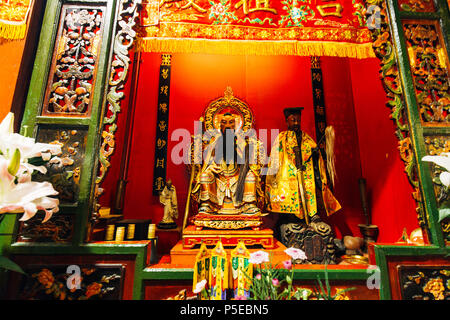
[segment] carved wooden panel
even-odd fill
[[[417,12],[435,12],[435,7],[433,1],[434,0],[398,0],[400,11]]]
[[[398,267],[400,287],[401,289],[401,296],[403,300],[450,300],[450,266],[404,266],[400,265]]]
[[[414,85],[415,93],[420,115],[423,125],[428,126],[446,126],[450,121],[450,89],[448,69],[449,63],[440,27],[437,21],[413,21],[407,20],[403,22],[403,26]]]
[[[40,126],[38,130],[37,139],[38,142],[57,144],[61,146],[62,154],[54,158],[46,164],[47,172],[45,175],[39,174],[35,180],[43,180],[51,182],[55,190],[59,192],[58,197],[60,204],[73,204],[77,203],[80,184],[80,179],[82,168],[82,164],[86,150],[87,134],[87,130],[74,127],[60,128],[55,128],[44,126]]]
[[[73,234],[74,221],[75,217],[74,215],[66,215],[59,212],[53,215],[50,220],[45,223],[42,223],[44,215],[40,212],[32,218],[24,222],[20,223],[16,242],[45,242],[66,243],[71,241]]]
[[[91,112],[92,93],[95,83],[98,59],[103,31],[104,9],[98,6],[94,8],[71,5],[63,5],[58,32],[55,44],[42,113],[47,116],[89,116]]]
[[[74,265],[75,268],[79,267],[80,273],[79,283],[74,276],[74,269],[68,270],[68,265],[33,265],[27,266],[24,270],[29,276],[22,279],[17,299],[24,300],[120,300],[122,295],[124,272],[124,267],[119,264],[111,265],[93,264],[87,265]],[[73,286],[79,284],[78,288]]]

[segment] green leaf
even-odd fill
[[[325,279],[327,291],[327,295],[330,296],[331,292],[331,289],[329,283],[328,275],[327,264],[325,264],[325,270],[324,268],[325,274]]]
[[[16,148],[8,166],[8,171],[11,175],[15,176],[20,166],[20,155],[21,157],[20,150],[17,148]]]
[[[288,274],[286,277],[286,281],[288,284],[292,284],[292,279]]]
[[[6,257],[2,256],[0,256],[0,269],[4,269],[20,273],[25,274],[26,274],[19,265],[18,265],[11,260]]]
[[[321,296],[322,295],[326,295],[326,293],[322,284],[320,277],[317,275],[317,279],[320,289]]]
[[[27,162],[30,164],[37,166],[41,166],[46,164],[48,162],[44,160],[43,160],[41,156],[37,157],[29,158]]]

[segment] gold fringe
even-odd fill
[[[324,56],[345,57],[362,59],[375,57],[372,47],[372,43],[357,44],[351,43],[323,41],[262,41],[240,40],[219,40],[197,39],[154,38],[139,38],[136,45],[137,50],[142,52],[175,53],[196,53],[213,54],[236,55],[282,55],[305,56]]]
[[[18,24],[11,24],[0,21],[0,38],[8,39],[13,40],[23,39],[25,38],[26,28],[26,23]]]

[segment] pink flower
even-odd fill
[[[253,264],[260,264],[265,262],[269,262],[269,255],[267,252],[260,250],[250,254],[250,257],[249,262]]]
[[[275,287],[278,286],[279,286],[279,280],[275,278],[273,280],[272,278],[272,283]]]
[[[247,300],[247,297],[242,295],[242,296],[239,295],[235,297],[235,300]]]
[[[204,289],[207,282],[205,279],[197,283],[195,289],[194,288],[193,293],[197,294],[203,291],[203,289]]]
[[[261,274],[258,274],[254,277],[258,280],[261,280],[262,277]]]
[[[292,269],[292,261],[290,260],[285,260],[287,261],[283,261],[283,264],[284,268],[289,270]]]
[[[292,259],[296,260],[298,259],[302,260],[306,260],[307,258],[305,252],[300,249],[291,247],[287,249],[284,252],[289,255]]]

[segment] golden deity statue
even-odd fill
[[[193,198],[198,204],[198,214],[192,218],[194,223],[198,228],[206,227],[216,229],[239,229],[249,227],[257,228],[262,222],[261,218],[261,210],[264,195],[261,186],[260,173],[264,155],[262,144],[257,138],[252,128],[253,117],[247,105],[233,96],[231,89],[227,88],[225,96],[214,101],[207,107],[204,117],[204,126],[206,131],[200,136],[201,141],[191,156],[193,163],[190,170],[194,169],[191,194]]]
[[[220,136],[207,146],[207,154],[201,170],[198,177],[197,184],[193,191],[194,193],[200,188],[200,213],[223,214],[256,214],[261,211],[257,206],[257,178],[259,175],[259,169],[258,165],[250,164],[249,154],[250,144],[254,143],[254,140],[245,141],[239,134],[235,132],[236,124],[235,117],[232,113],[228,112],[221,115],[220,126]]]
[[[319,221],[319,207],[323,208],[328,216],[339,210],[341,206],[332,193],[327,182],[326,167],[316,142],[305,132],[301,130],[301,113],[303,108],[285,108],[284,113],[288,129],[279,134],[273,145],[270,157],[268,174],[266,178],[266,194],[269,210],[272,212],[292,214],[308,223]]]

